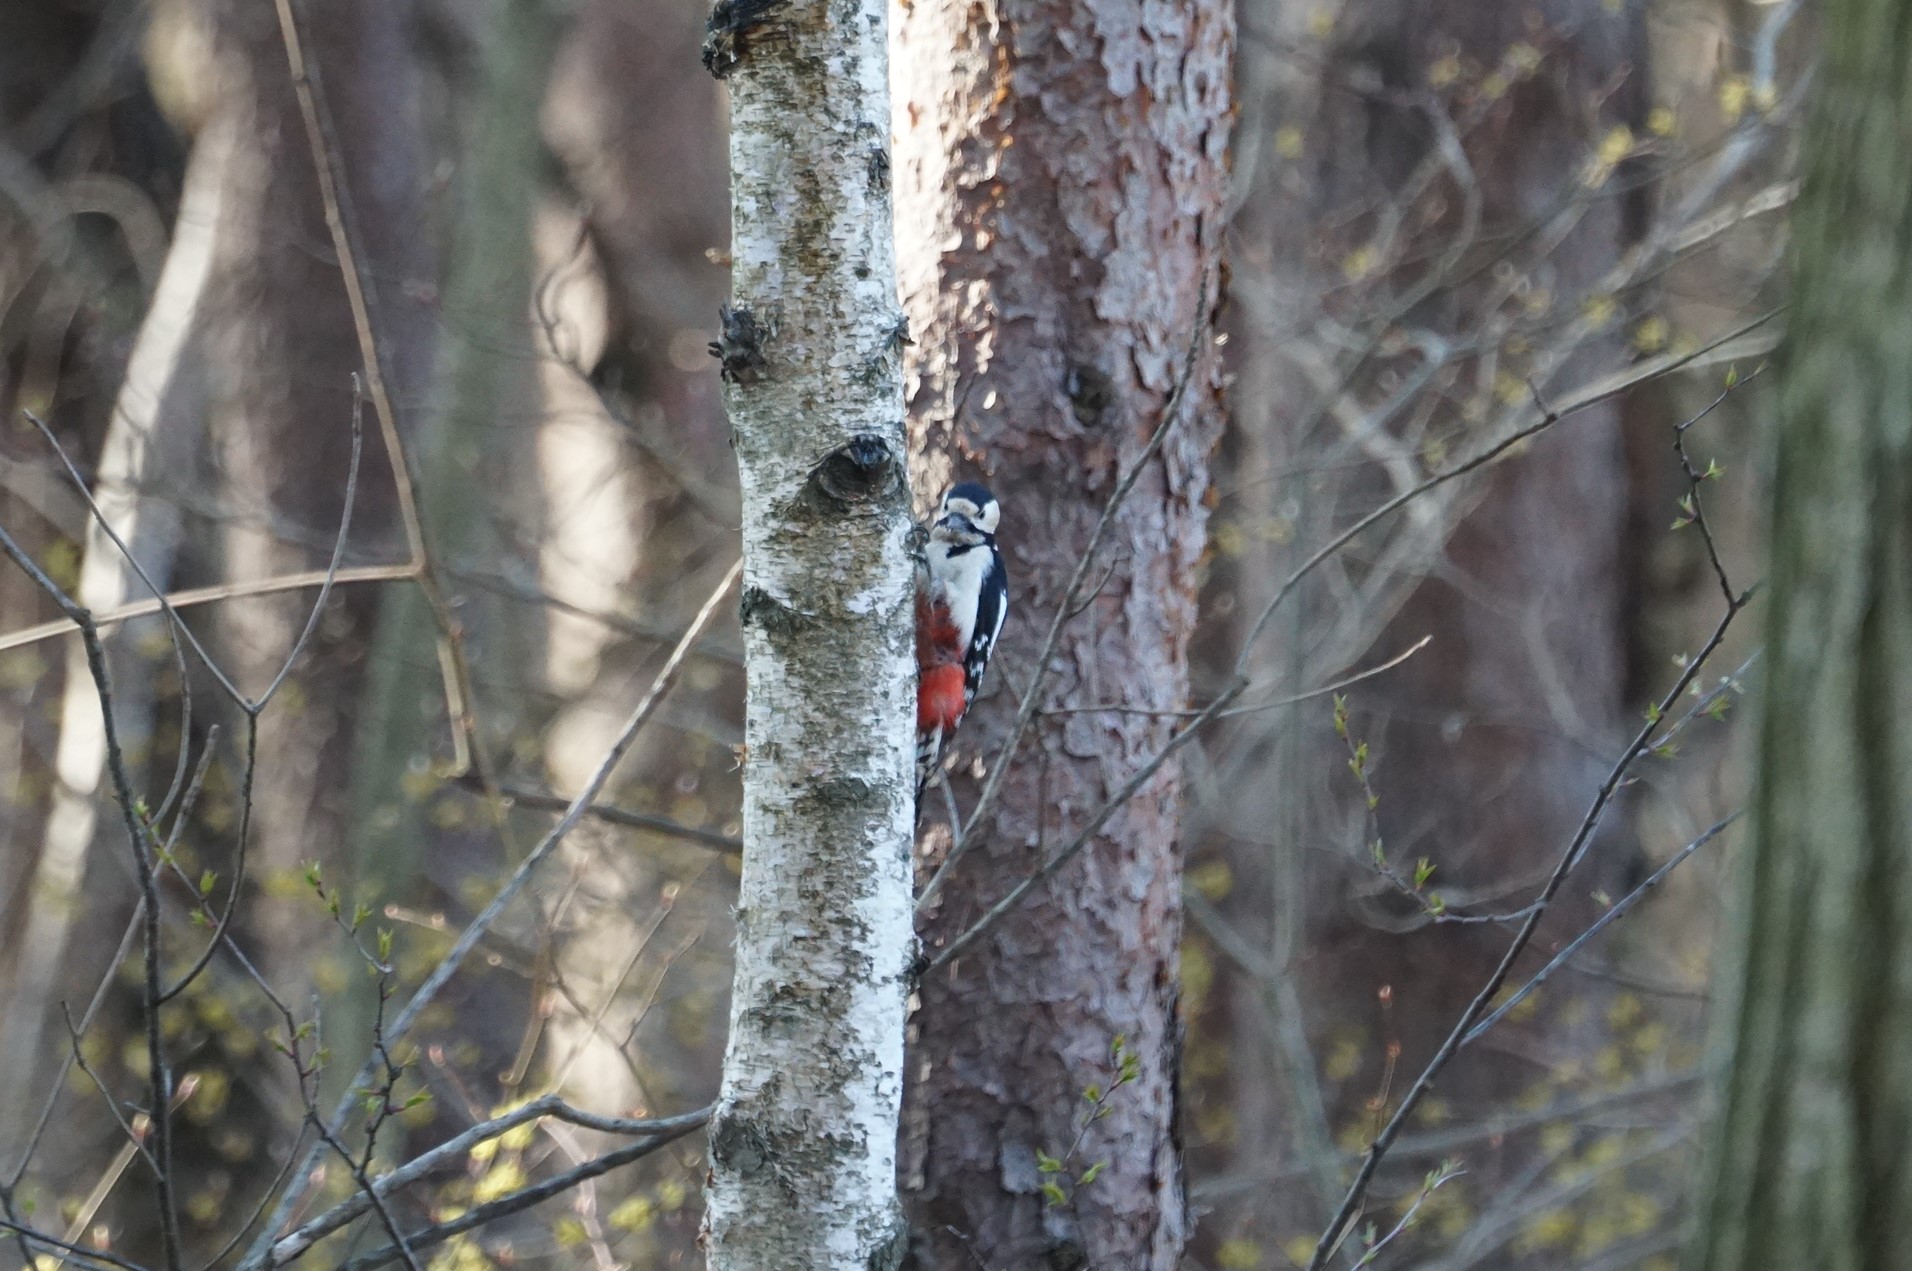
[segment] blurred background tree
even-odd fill
[[[1158,1232],[1154,1264],[1222,1268],[1306,1266],[1369,1141],[1476,991],[1648,709],[1719,620],[1714,550],[1739,588],[1761,576],[1750,421],[1762,411],[1793,140],[1813,32],[1798,3],[1239,1],[1232,77],[1218,8],[1132,15],[914,5],[896,15],[898,181],[922,507],[953,471],[984,473],[1005,497],[1015,614],[951,788],[969,810],[1023,694],[1080,544],[1214,305],[1228,343],[1192,359],[1187,416],[1102,548],[1004,787],[1004,810],[930,907],[924,933],[950,941],[1071,837],[1187,717],[1246,675],[1250,689],[1025,909],[923,983],[904,1187],[922,1196],[927,1266],[973,1266],[983,1223],[1041,1244],[1119,1211]],[[737,551],[738,493],[709,345],[728,289],[723,89],[700,65],[705,6],[643,0],[388,0],[297,6],[321,144],[289,67],[280,6],[215,0],[80,0],[0,8],[0,529],[100,613],[148,594],[98,522],[111,525],[231,680],[255,695],[301,650],[257,730],[157,615],[108,630],[117,722],[137,786],[169,832],[194,767],[211,751],[165,886],[167,968],[183,971],[231,894],[246,841],[232,938],[167,1011],[166,1051],[189,1084],[173,1145],[188,1261],[219,1254],[297,1161],[374,1037],[580,789]],[[730,613],[694,638],[681,676],[603,795],[392,1053],[405,1070],[369,1162],[386,1169],[526,1098],[553,1092],[598,1113],[676,1114],[713,1097],[729,990],[743,682]],[[1339,1263],[1377,1241],[1374,1266],[1668,1266],[1689,1197],[1701,1019],[1725,854],[1710,844],[1452,1064],[1379,1169]],[[82,650],[30,579],[7,567],[0,593],[0,1214],[150,1265],[161,1255],[145,1165],[125,1156],[120,1113],[147,1102],[132,868]],[[1735,703],[1757,633],[1735,624],[1655,756],[1633,764],[1518,972],[1529,974],[1746,798]],[[692,1266],[704,1160],[697,1136],[419,1254],[419,1263]],[[548,1120],[442,1164],[392,1204],[407,1228],[447,1222],[626,1140]],[[1170,84],[1198,74],[1238,103],[1224,188],[1219,133],[1117,160]],[[340,527],[356,413],[365,441],[341,573],[308,644],[298,642]],[[392,933],[390,983],[369,972],[320,892]],[[266,988],[321,1031],[332,1062],[302,1081]],[[1037,1154],[1066,1156],[1094,1086],[1110,1112],[1077,1142],[1059,1205]],[[316,1246],[336,1266],[387,1242],[371,1214]],[[1466,478],[1429,484],[1554,411],[1564,417]],[[300,1212],[319,1213],[354,1185],[334,1153]],[[380,403],[353,390],[376,368],[407,461],[396,478]],[[1197,615],[1192,637],[1141,621],[1138,595]],[[96,520],[25,412],[44,420],[99,504]],[[1388,662],[1427,638],[1401,665],[1346,686],[1346,743],[1324,687]],[[1165,1191],[1137,1191],[1086,1170],[1120,1154]],[[1111,169],[1120,185],[1113,229],[1080,214]],[[1672,439],[1681,434],[1707,480],[1702,528]],[[326,215],[322,164],[348,196],[346,252]],[[936,791],[924,815],[925,878],[947,845]],[[1112,1091],[1116,1032],[1148,1078]],[[1082,132],[1081,102],[1113,121]]]
[[[1912,633],[1912,574],[1907,567],[1911,453],[1893,335],[1907,311],[1906,228],[1912,221],[1912,193],[1900,168],[1877,159],[1904,132],[1911,104],[1903,70],[1912,46],[1912,27],[1896,7],[1846,2],[1827,5],[1817,101],[1806,119],[1787,347],[1775,406],[1767,676],[1756,745],[1758,774],[1734,925],[1722,971],[1717,1058],[1726,1075],[1690,1264],[1693,1268],[1894,1267],[1912,1256],[1905,1222],[1908,1090],[1902,1057],[1909,1009],[1897,952],[1907,927],[1908,790],[1906,644]]]

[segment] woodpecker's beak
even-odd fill
[[[973,524],[967,517],[960,513],[954,512],[948,512],[938,522],[938,526],[955,535],[966,536],[971,536],[977,533]]]

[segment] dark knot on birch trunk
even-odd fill
[[[724,305],[720,307],[721,332],[719,338],[708,345],[709,353],[720,360],[720,374],[725,381],[741,384],[753,382],[766,365],[762,347],[767,331],[747,307]]]
[[[858,434],[826,455],[812,470],[805,484],[804,498],[813,507],[842,513],[854,506],[879,502],[901,486],[901,465],[888,441],[876,434]]]

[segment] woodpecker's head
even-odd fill
[[[931,531],[931,539],[954,545],[977,545],[992,540],[1001,515],[999,504],[986,488],[977,483],[965,482],[953,486],[945,495]]]

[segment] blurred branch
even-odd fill
[[[410,581],[415,570],[408,564],[341,567],[336,572],[313,570],[247,582],[231,582],[172,592],[120,606],[96,615],[95,627],[103,632],[129,620],[166,611],[176,614],[181,610],[232,599],[245,599],[322,587],[330,575],[333,586],[369,582]],[[0,653],[76,632],[79,628],[72,620],[64,618],[0,634]]]
[[[125,1271],[149,1271],[145,1267],[118,1257],[107,1252],[78,1245],[46,1235],[30,1227],[7,1218],[0,1218],[0,1229],[15,1233],[28,1242],[42,1245],[93,1267],[110,1267]]]
[[[556,1095],[546,1095],[473,1127],[371,1181],[372,1195],[356,1192],[271,1245],[264,1260],[247,1264],[267,1268],[286,1265],[307,1253],[318,1241],[369,1211],[375,1198],[383,1198],[466,1156],[474,1147],[526,1123],[549,1117],[606,1134],[638,1135],[657,1140],[648,1146],[658,1146],[706,1124],[709,1107],[667,1118],[633,1119],[605,1116],[575,1108]]]
[[[367,385],[389,459],[409,551],[411,571],[439,632],[439,651],[457,768],[484,767],[478,751],[472,673],[463,645],[462,630],[444,590],[417,505],[415,478],[387,388],[371,315],[371,294],[350,208],[350,195],[317,64],[308,62],[292,0],[275,0],[290,76],[301,111],[325,217],[349,303]]]
[[[1463,1045],[1472,1043],[1538,988],[1590,941],[1627,912],[1697,850],[1720,835],[1744,813],[1736,811],[1717,822],[1674,854],[1638,886],[1608,907],[1604,913],[1556,954],[1519,989],[1490,1014],[1471,1029],[1462,1040]]]
[[[114,703],[104,650],[89,612],[75,602],[21,549],[4,527],[0,527],[0,548],[81,631],[86,658],[102,711],[108,768],[134,860],[143,921],[143,1004],[153,1138],[152,1154],[156,1161],[155,1196],[168,1271],[181,1271],[181,1252],[176,1202],[171,1174],[171,1081],[161,1034],[160,904],[157,886],[114,718]]]
[[[528,1186],[491,1202],[474,1207],[455,1219],[409,1234],[408,1240],[413,1249],[427,1249],[445,1240],[569,1191],[583,1182],[648,1155],[703,1126],[709,1118],[710,1108],[672,1119],[676,1128],[660,1131],[646,1141],[617,1149],[534,1185]],[[367,1271],[397,1259],[400,1250],[388,1246],[345,1263],[343,1271]]]
[[[1372,1141],[1340,1209],[1319,1241],[1307,1271],[1321,1271],[1360,1211],[1376,1169],[1442,1071],[1463,1046],[1529,944],[1574,865],[1578,863],[1600,819],[1634,763],[1646,753],[1656,725],[1657,714],[1637,731],[1631,743],[1611,768],[1527,916],[1498,963],[1385,1126]],[[1677,702],[1721,643],[1731,623],[1750,601],[1750,592],[1741,592],[1732,599],[1699,655],[1691,660],[1658,704],[1661,715]]]
[[[741,559],[728,570],[703,605],[599,765],[557,823],[528,854],[417,989],[384,1035],[393,1044],[407,1033],[495,921],[520,892],[532,874],[586,814],[616,768],[677,679],[691,648],[741,574]],[[242,1271],[252,1271],[268,1264],[271,1236],[282,1227],[312,1179],[312,1169],[320,1149],[314,1147],[283,1193],[261,1237],[241,1263]],[[340,1100],[329,1124],[335,1133],[351,1115],[374,1072],[376,1056],[363,1066]]]
[[[585,809],[585,815],[607,823],[659,833],[731,854],[741,854],[743,844],[739,837],[690,825],[659,815],[594,803]],[[496,794],[509,805],[540,811],[565,812],[572,806],[573,800],[560,796],[540,792],[527,786],[501,780],[495,784]],[[460,778],[460,783],[474,789],[483,789],[472,778]]]
[[[1672,371],[1696,363],[1715,350],[1757,330],[1784,312],[1783,307],[1772,309],[1691,352],[1644,358],[1624,371],[1601,378],[1572,392],[1556,406],[1539,405],[1540,418],[1510,433],[1484,451],[1429,478],[1379,505],[1328,541],[1287,576],[1250,627],[1237,666],[1237,674],[1271,617],[1303,579],[1370,527],[1434,489],[1488,465],[1526,441],[1571,416]]]

